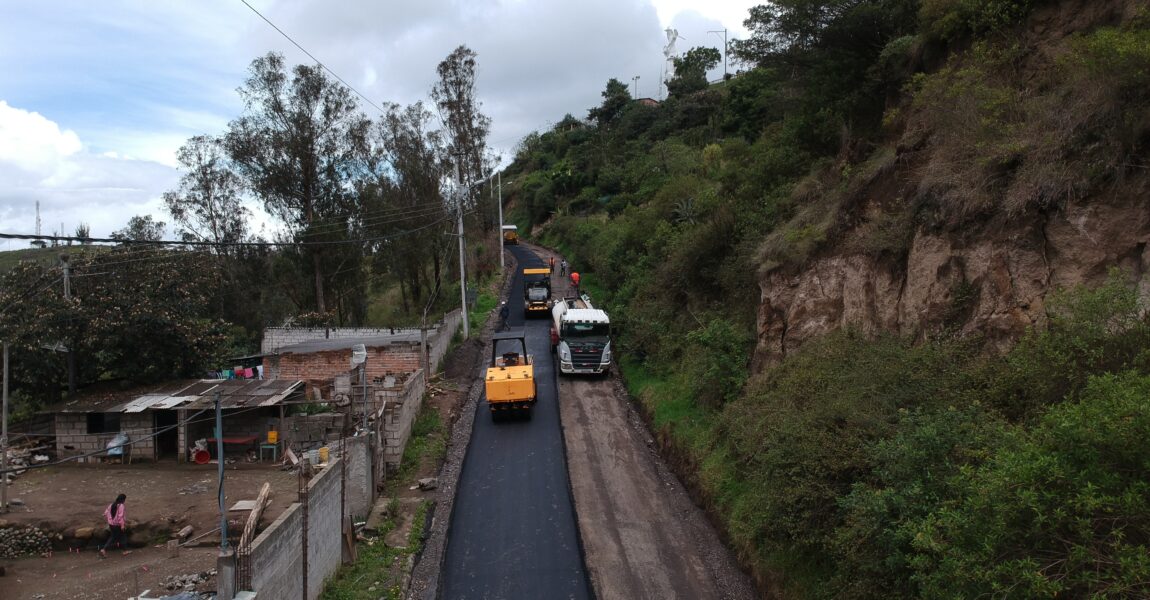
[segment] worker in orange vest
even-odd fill
[[[573,272],[570,275],[570,281],[576,293],[578,293],[580,280],[580,276],[578,272],[571,271]]]

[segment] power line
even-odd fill
[[[129,245],[158,246],[225,247],[279,247],[322,246],[359,244],[390,240],[417,232],[444,221],[446,219],[439,219],[425,226],[392,234],[369,238],[361,238],[345,240],[318,241],[268,242],[221,242],[170,240],[133,240],[110,238],[84,238],[68,236],[40,236],[25,234],[0,233],[0,239],[34,239],[52,241],[88,243],[111,243]]]
[[[290,36],[282,30],[245,0],[241,0],[242,3],[300,50],[317,64],[348,88],[377,110],[381,115],[386,112],[375,103],[348,83],[331,69],[324,64]]]

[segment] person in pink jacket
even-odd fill
[[[124,534],[125,522],[125,508],[124,503],[126,499],[126,494],[119,494],[113,503],[112,503],[105,509],[104,514],[105,519],[110,529],[110,534],[106,542],[100,547],[99,551],[101,558],[106,558],[106,550],[115,544],[122,548],[126,546],[126,540]]]

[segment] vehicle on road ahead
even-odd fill
[[[504,244],[519,244],[517,225],[504,225],[501,227]]]
[[[548,268],[524,268],[523,272],[524,292],[524,308],[526,317],[539,315],[546,316],[551,308],[551,285],[550,276],[552,271]]]
[[[521,332],[495,333],[492,337],[492,357],[485,379],[485,395],[493,420],[499,421],[503,416],[520,416],[526,419],[531,419],[531,410],[536,401],[537,397],[533,358],[527,353],[526,340]]]
[[[611,326],[609,317],[605,311],[594,308],[588,296],[585,294],[577,298],[565,298],[561,301],[556,302],[552,310],[551,340],[559,360],[559,371],[564,374],[601,374],[609,369],[611,362]]]

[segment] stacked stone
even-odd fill
[[[51,544],[48,535],[38,528],[34,527],[23,527],[13,526],[0,529],[0,559],[42,555],[48,553],[51,549]]]

